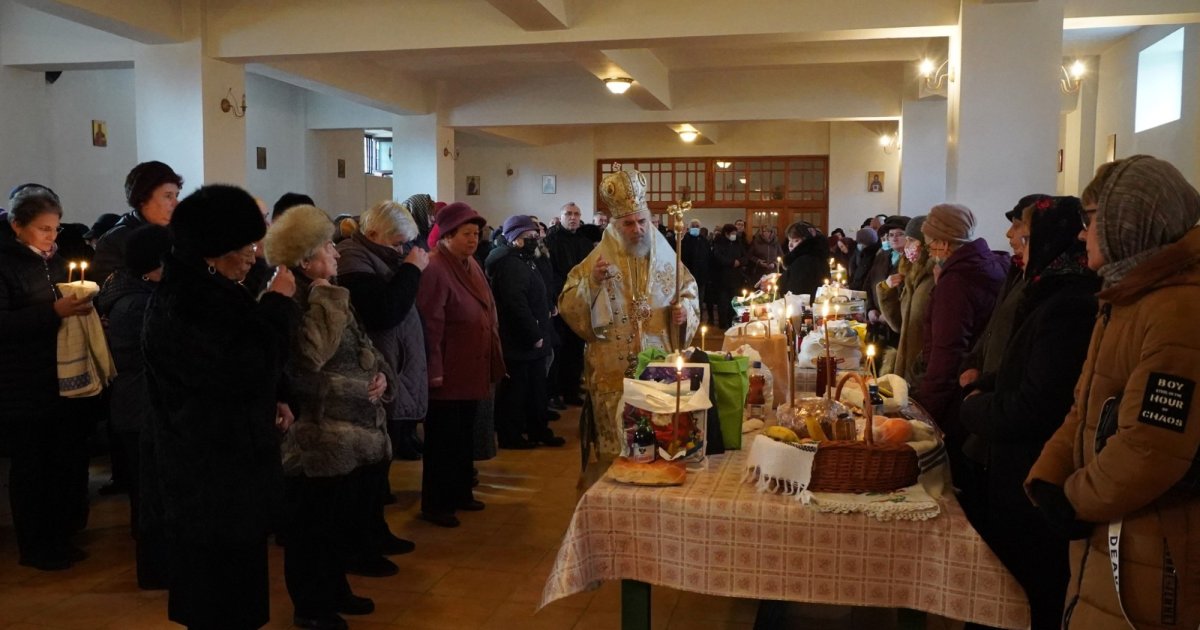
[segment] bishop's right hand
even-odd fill
[[[599,284],[608,278],[608,269],[610,265],[601,255],[597,259],[595,266],[594,266],[591,274],[591,278],[594,284]]]

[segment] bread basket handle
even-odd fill
[[[873,434],[873,406],[871,402],[868,385],[865,377],[859,373],[853,372],[848,372],[839,380],[835,394],[835,399],[840,401],[843,389],[846,383],[851,380],[856,380],[861,388],[863,396],[863,407],[866,419],[866,424],[864,429],[863,440],[869,445],[874,445]]]

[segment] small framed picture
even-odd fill
[[[475,196],[480,195],[480,176],[466,176],[466,188],[468,196]]]
[[[884,192],[884,181],[885,173],[881,171],[869,171],[867,175],[867,192],[880,193]]]
[[[556,194],[556,175],[542,175],[542,194]]]
[[[346,175],[345,163],[345,159],[337,159],[337,178],[344,179]]]
[[[92,143],[95,147],[107,147],[107,125],[106,121],[100,120],[91,120]]]
[[[1115,133],[1108,135],[1106,143],[1105,158],[1105,162],[1111,162],[1117,160],[1117,137]]]
[[[265,147],[256,147],[256,170],[266,170],[267,166],[267,155]]]

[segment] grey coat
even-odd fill
[[[371,242],[358,233],[338,244],[340,257],[338,283],[350,290],[350,298],[366,332],[396,374],[395,395],[388,410],[389,420],[420,421],[426,416],[428,405],[428,382],[424,330],[418,311],[414,305],[421,272],[415,265],[403,263],[398,252]]]

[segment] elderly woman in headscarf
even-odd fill
[[[375,608],[369,599],[353,596],[346,578],[345,560],[355,552],[367,506],[378,501],[378,487],[370,466],[391,460],[383,399],[388,391],[387,364],[359,323],[350,305],[350,290],[333,284],[338,271],[338,253],[333,243],[334,229],[325,212],[311,205],[293,207],[269,228],[264,243],[268,263],[292,268],[297,284],[295,299],[303,314],[287,371],[291,381],[296,421],[286,433],[282,448],[283,469],[287,479],[288,516],[284,539],[286,583],[295,608],[295,624],[303,628],[336,628],[342,621],[337,613],[368,614]]]
[[[425,327],[430,401],[426,424],[421,507],[422,518],[442,527],[457,527],[460,523],[454,512],[483,510],[485,505],[474,498],[472,490],[473,427],[479,402],[489,396],[491,385],[498,382],[505,372],[498,332],[497,310],[486,277],[473,255],[485,220],[467,204],[456,201],[437,213],[441,238],[430,259],[418,291],[417,304]]]
[[[95,300],[98,312],[107,320],[106,337],[118,371],[110,391],[110,432],[116,439],[112,449],[126,462],[130,502],[130,529],[135,541],[137,581],[142,589],[165,588],[167,579],[165,550],[161,526],[161,499],[151,491],[143,496],[142,485],[153,486],[142,469],[145,465],[148,473],[153,458],[148,426],[152,412],[141,345],[145,313],[154,290],[162,278],[162,258],[170,249],[169,228],[148,224],[133,229],[125,242],[125,264],[110,275]],[[150,498],[144,528],[142,519],[143,501]]]
[[[911,388],[917,389],[923,369],[920,360],[924,344],[924,325],[934,284],[932,269],[933,265],[925,242],[926,238],[922,229],[926,218],[922,215],[910,220],[905,229],[904,259],[900,263],[898,271],[876,286],[882,319],[898,337],[899,341],[895,352],[885,358],[883,373],[894,373],[904,378]]]
[[[1023,482],[1047,440],[1061,424],[1071,404],[1073,388],[1083,363],[1097,306],[1095,295],[1101,280],[1086,266],[1087,250],[1077,237],[1082,228],[1079,199],[1070,196],[1041,199],[1025,209],[1021,220],[1028,239],[1025,250],[1027,282],[1014,317],[1015,325],[997,372],[974,383],[975,389],[962,404],[960,416],[964,429],[981,439],[987,448],[986,497],[982,517],[977,519],[981,534],[1025,590],[1031,606],[1032,629],[1052,629],[1060,626],[1068,576],[1067,539],[1050,529],[1024,494]]]
[[[433,200],[429,194],[413,194],[402,203],[410,211],[420,233],[415,243],[419,247],[426,248],[431,231],[434,227],[436,214]]]
[[[58,330],[65,318],[91,313],[92,300],[61,294],[55,284],[66,281],[68,263],[57,255],[56,239],[63,210],[57,195],[47,188],[30,184],[12,196],[6,221],[0,222],[0,339],[0,413],[12,459],[9,480],[9,494],[20,564],[44,570],[62,570],[86,556],[83,552],[69,541],[75,530],[72,515],[76,501],[86,498],[77,491],[76,477],[81,474],[86,481],[87,459],[85,443],[90,429],[76,399],[60,397],[56,355]]]
[[[255,261],[255,244],[267,230],[258,207],[251,195],[233,186],[213,185],[200,188],[180,203],[171,221],[172,251],[164,257],[163,277],[147,309],[142,340],[153,413],[150,424],[154,445],[155,477],[163,503],[169,562],[168,616],[173,621],[192,628],[257,628],[269,620],[269,590],[266,537],[276,523],[283,491],[278,432],[290,423],[291,409],[280,403],[283,369],[301,311],[292,299],[296,284],[290,270],[279,268],[259,302],[240,284]]]
[[[1097,199],[1082,212],[1088,267],[1101,276],[1100,307],[1073,400],[1061,426],[1048,441],[1026,480],[1026,490],[1051,528],[1073,540],[1063,628],[1196,627],[1200,624],[1200,467],[1200,406],[1194,398],[1200,375],[1200,344],[1194,332],[1200,313],[1200,194],[1172,164],[1149,156],[1138,155],[1102,166],[1083,196]]]

